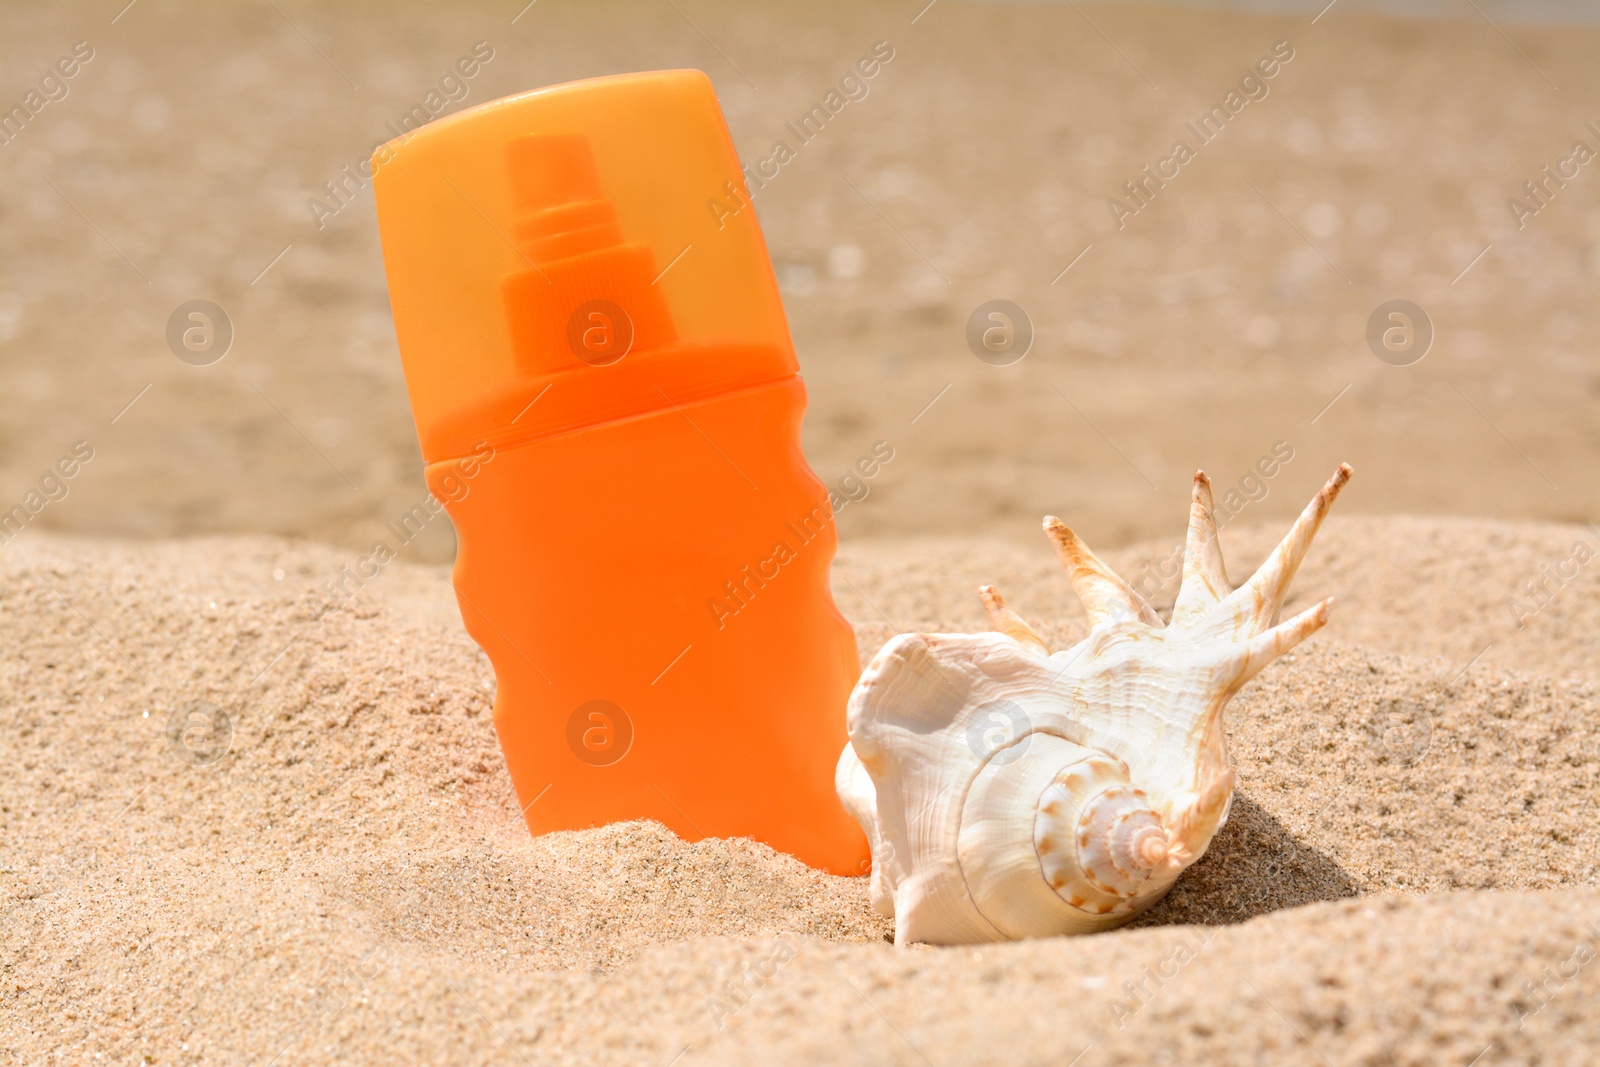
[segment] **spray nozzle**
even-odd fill
[[[676,339],[669,311],[656,282],[653,257],[646,243],[625,243],[614,205],[603,194],[589,139],[581,134],[528,135],[509,142],[506,152],[516,216],[513,239],[526,267],[504,277],[503,292],[517,366],[526,373],[541,373],[581,364],[605,367],[631,352],[663,347]]]

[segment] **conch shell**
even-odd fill
[[[1054,516],[1043,524],[1091,621],[1090,634],[1073,648],[1056,653],[986,585],[980,594],[997,632],[974,634],[902,634],[889,641],[868,665],[848,704],[848,743],[836,769],[839,796],[869,837],[872,854],[871,893],[875,909],[896,920],[896,943],[954,944],[1095,932],[1124,924],[1162,898],[1184,869],[1199,859],[1227,817],[1235,782],[1222,723],[1222,708],[1258,671],[1326,624],[1332,599],[1273,626],[1294,573],[1351,469],[1343,464],[1252,578],[1235,591],[1228,583],[1217,538],[1209,479],[1195,475],[1181,585],[1169,624]]]

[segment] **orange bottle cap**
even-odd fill
[[[375,195],[395,325],[424,459],[430,462],[462,456],[484,440],[501,447],[787,377],[798,370],[771,264],[733,145],[709,79],[700,71],[678,70],[614,76],[560,85],[494,101],[440,120],[380,147],[374,154]]]

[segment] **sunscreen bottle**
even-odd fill
[[[710,80],[695,70],[604,77],[528,92],[439,119],[375,151],[375,192],[393,316],[430,488],[449,512],[460,540],[453,578],[464,623],[496,669],[495,727],[528,827],[535,833],[654,818],[686,839],[747,836],[835,874],[863,874],[869,862],[866,841],[835,796],[834,767],[846,740],[844,707],[860,669],[852,631],[830,599],[828,575],[837,540],[827,493],[799,450],[805,392],[764,241]]]

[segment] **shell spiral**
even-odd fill
[[[978,913],[1009,939],[1039,934],[1043,920],[1051,933],[1076,933],[1099,925],[1102,916],[1131,916],[1160,897],[1172,881],[1164,878],[1170,849],[1162,818],[1143,791],[1131,783],[1128,767],[1117,759],[1049,734],[1033,733],[1016,742],[1026,753],[1011,761],[990,759],[979,768],[962,808],[957,850],[964,881]],[[996,852],[1014,851],[1015,863],[993,863]]]
[[[872,659],[850,699],[849,740],[835,777],[842,801],[868,835],[873,857],[871,884],[874,907],[896,919],[896,942],[949,944],[1092,932],[1123,924],[1161,899],[1186,867],[1197,861],[1227,818],[1234,783],[1221,722],[1224,705],[1255,673],[1327,622],[1328,600],[1276,626],[1271,625],[1314,532],[1351,471],[1342,465],[1256,575],[1235,591],[1227,582],[1216,538],[1208,480],[1196,475],[1182,588],[1168,623],[1054,518],[1045,526],[1091,619],[1089,636],[1071,649],[1055,652],[987,586],[980,591],[996,630],[979,634],[901,634]]]

